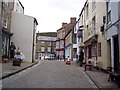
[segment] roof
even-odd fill
[[[65,27],[66,31],[66,34],[64,38],[66,38],[73,29],[77,22],[76,23],[72,24],[74,23],[70,23]]]
[[[57,37],[57,33],[55,32],[40,32],[42,33],[37,33],[37,36],[46,36],[53,37]]]

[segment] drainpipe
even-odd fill
[[[2,33],[1,24],[1,20],[0,23],[0,59],[2,55]]]
[[[118,26],[118,40],[119,40],[119,63],[120,63],[120,1],[118,2],[118,19],[119,19],[118,24],[119,26]],[[119,67],[120,68],[120,66]],[[119,64],[120,65],[120,64]]]
[[[2,48],[2,33],[1,20],[1,8],[0,11],[0,59],[2,55],[2,50],[1,52]],[[1,7],[1,0],[0,2],[0,9]]]
[[[34,61],[34,52],[35,54],[34,50],[34,46],[35,44],[34,43],[35,39],[34,41],[35,37],[35,22],[34,20],[33,31],[33,40],[32,53],[32,64]]]

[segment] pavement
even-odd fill
[[[80,67],[80,69],[84,71],[91,79],[96,85],[98,88],[117,88],[117,85],[113,82],[109,82],[108,79],[109,75],[108,74],[103,72],[99,70],[95,70],[89,71],[90,70],[85,71],[83,67]],[[0,79],[3,79],[10,76],[15,74],[21,71],[34,65],[38,63],[38,61],[37,61],[34,63],[24,62],[20,65],[22,66],[12,66],[12,63],[11,62],[7,63],[0,63],[0,67],[2,67],[2,70],[0,70]]]
[[[38,63],[38,61],[35,61],[34,63],[23,61],[21,64],[21,66],[14,66],[13,67],[12,62],[2,63],[0,63],[0,67],[2,68],[0,71],[0,79],[3,79],[15,74],[28,68],[33,66],[34,65]]]

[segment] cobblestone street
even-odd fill
[[[3,88],[98,88],[95,85],[84,72],[83,70],[78,67],[74,64],[70,65],[66,65],[64,61],[51,61],[45,60],[47,61],[43,60],[45,61],[40,61],[40,62],[37,66],[30,68],[32,69],[27,70],[20,74],[16,76],[14,75],[13,77],[9,77],[6,81],[4,79],[3,82]]]

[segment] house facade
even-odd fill
[[[16,12],[24,14],[24,7],[20,1],[21,0],[13,0],[14,5],[13,10],[13,11],[17,11]]]
[[[107,27],[106,31],[107,35],[107,40],[108,48],[109,66],[114,67],[114,71],[115,71],[119,70],[120,66],[120,40],[119,42],[120,38],[120,0],[117,0],[115,3],[114,0],[108,0],[107,4],[106,2],[107,6],[107,19],[106,17],[107,21],[106,19]]]
[[[106,2],[103,0],[99,2],[95,0],[87,0],[85,3],[85,4],[80,14],[80,26],[83,26],[83,33],[84,49],[85,57],[85,61],[86,63],[88,59],[92,59],[93,62],[96,67],[96,65],[99,66],[101,68],[105,69],[109,66],[108,65],[107,50],[104,49],[107,48],[106,36],[105,33],[102,33],[101,30],[104,26],[104,30],[105,28],[105,24],[104,20],[106,15]]]
[[[43,33],[37,33],[37,37],[36,48],[36,58],[41,59],[45,59],[46,56],[52,59],[54,59],[54,58],[56,55],[55,50],[56,52],[56,41],[57,33],[54,32],[50,32],[50,35],[47,35],[45,32],[43,36]],[[54,35],[52,34],[54,33]]]
[[[21,8],[22,12],[19,11],[19,13],[24,13],[24,8],[20,2],[19,0],[13,1],[15,0],[10,1],[10,2],[7,0],[2,0],[2,1],[1,5],[2,3],[1,8],[1,23],[2,27],[1,25],[2,29],[2,47],[3,53],[9,55],[9,48],[11,36],[14,34],[12,33],[11,32],[11,24],[12,10],[13,12],[16,8],[16,6],[15,8],[16,4],[20,4],[17,6],[18,9]],[[17,10],[16,12],[18,12]]]
[[[36,32],[38,23],[36,19],[33,17],[25,15],[21,13],[18,13],[13,11],[12,13],[11,28],[11,32],[15,34],[11,37],[11,42],[12,40],[15,44],[17,49],[19,46],[20,51],[25,55],[25,60],[29,62],[34,62],[35,58],[35,54],[36,42]]]
[[[76,57],[76,52],[74,50],[76,49],[73,49],[73,41],[75,43],[76,40],[73,40],[73,36],[75,39],[74,33],[73,35],[74,29],[74,27],[76,23],[76,17],[72,17],[70,18],[70,22],[65,28],[65,40],[64,38],[65,42],[65,50],[64,48],[65,52],[65,57],[66,59],[69,55],[70,60],[73,60],[73,57]]]
[[[64,59],[64,48],[65,42],[64,44],[65,31],[65,25],[66,27],[67,23],[62,23],[62,27],[61,28],[57,30],[57,34],[56,47],[56,58],[59,59]]]
[[[2,46],[3,52],[4,54],[8,54],[9,52],[10,36],[11,37],[13,35],[10,30],[11,20],[11,15],[12,9],[11,9],[13,5],[14,4],[7,1],[4,1],[2,0],[2,4],[1,17],[1,21],[2,35]]]
[[[78,55],[80,54],[80,50],[84,51],[84,43],[83,36],[84,38],[83,34],[84,36],[84,32],[83,28],[79,28],[84,25],[82,24],[83,16],[81,20],[81,16],[76,23],[74,27],[73,34],[73,58],[74,60],[78,59]],[[80,25],[81,25],[81,26],[80,27]]]
[[[72,62],[73,58],[73,54],[72,50],[73,50],[72,37],[72,31],[71,29],[65,37],[65,58],[67,59],[69,55],[69,58]]]

